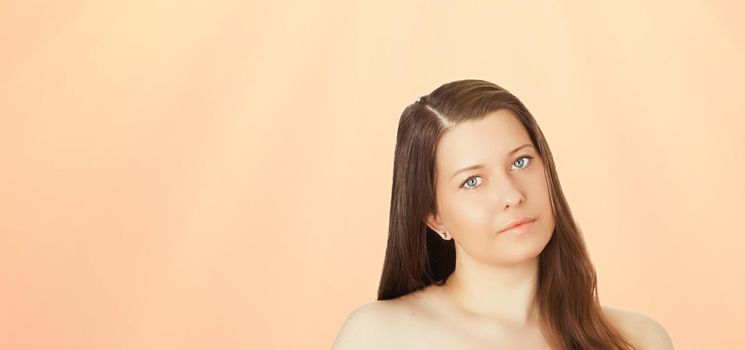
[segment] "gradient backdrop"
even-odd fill
[[[743,213],[745,206],[745,101],[742,84],[745,79],[745,5],[735,1],[616,2],[608,5],[575,1],[507,2],[289,1],[2,1],[0,10],[0,349],[328,349],[347,314],[358,305],[374,300],[386,242],[396,124],[405,106],[445,82],[467,78],[487,79],[515,93],[535,115],[552,148],[563,188],[582,230],[598,273],[600,302],[645,313],[665,325],[677,349],[732,349],[745,347],[745,271]]]

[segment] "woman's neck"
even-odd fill
[[[495,322],[519,329],[529,328],[535,326],[538,320],[538,307],[535,296],[537,285],[538,257],[517,265],[502,267],[481,264],[471,260],[461,259],[456,264],[455,270],[447,279],[442,288],[443,293],[459,311],[472,318]]]

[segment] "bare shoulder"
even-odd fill
[[[379,300],[363,304],[351,311],[344,321],[336,338],[332,346],[332,350],[357,349],[377,349],[389,347],[393,341],[390,330],[393,325],[395,318],[396,305],[388,301]]]
[[[621,308],[604,305],[602,307],[606,318],[628,337],[631,342],[641,350],[653,349],[670,350],[674,350],[671,338],[665,328],[657,321],[651,317],[635,311]]]

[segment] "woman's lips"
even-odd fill
[[[500,234],[504,234],[517,235],[527,232],[532,226],[535,220],[530,220],[502,231],[500,231]]]

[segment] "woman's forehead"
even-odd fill
[[[487,159],[492,160],[507,157],[517,147],[527,144],[532,144],[529,135],[520,121],[509,110],[500,110],[489,114],[482,119],[464,122],[454,127],[442,136],[437,147],[437,161],[443,168],[449,165],[453,167],[466,166]]]

